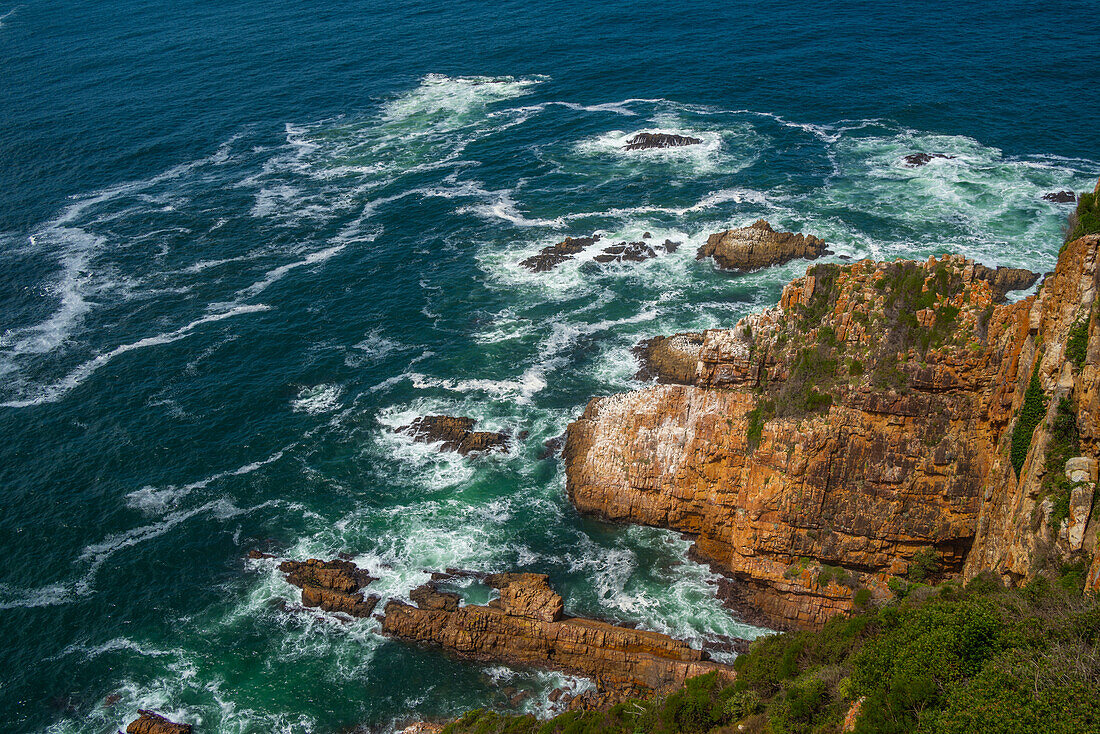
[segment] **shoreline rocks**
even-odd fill
[[[790,232],[776,232],[767,221],[762,219],[745,228],[728,230],[710,235],[706,243],[698,249],[696,259],[713,258],[719,269],[745,272],[782,264],[794,259],[801,258],[813,260],[830,253],[827,249],[825,242],[814,236]]]
[[[547,272],[563,262],[573,259],[573,257],[600,240],[600,235],[576,238],[567,237],[560,243],[543,248],[539,253],[520,262],[520,265],[534,272]]]
[[[666,635],[565,615],[562,597],[551,588],[546,575],[516,572],[486,575],[483,582],[500,590],[500,596],[486,605],[462,605],[456,594],[439,590],[434,582],[415,589],[411,597],[416,607],[394,599],[386,604],[383,619],[383,633],[409,641],[432,643],[469,659],[544,667],[591,678],[597,682],[597,694],[577,697],[570,706],[585,707],[604,707],[633,696],[668,692],[683,684],[687,678],[713,671],[732,678],[732,668],[705,660],[704,653]]]
[[[1050,192],[1043,195],[1041,199],[1055,203],[1071,203],[1076,201],[1076,194],[1072,191],[1061,190],[1057,192]]]
[[[173,722],[165,717],[148,710],[138,709],[139,718],[131,722],[126,729],[126,734],[192,734],[192,725]]]
[[[278,566],[279,571],[285,574],[287,582],[302,589],[302,605],[309,607],[314,607],[330,612],[342,613],[361,618],[370,616],[380,598],[375,595],[364,596],[362,589],[377,580],[351,562],[343,560],[322,561],[318,559],[309,559],[303,562],[285,561]]]
[[[397,428],[398,432],[411,436],[414,441],[425,443],[441,442],[440,451],[454,451],[464,455],[494,451],[507,451],[509,437],[505,433],[495,432],[473,431],[476,422],[473,418],[438,415],[418,417],[411,424]]]
[[[646,382],[655,378],[658,383],[671,384],[690,384],[695,380],[697,363],[705,340],[704,334],[693,332],[685,332],[669,336],[656,336],[641,342],[633,348],[632,353],[639,359],[640,368],[633,378]]]
[[[623,149],[628,150],[658,149],[672,147],[680,147],[703,143],[701,139],[688,136],[662,133],[638,133],[626,143]]]

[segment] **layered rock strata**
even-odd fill
[[[712,257],[719,268],[728,270],[749,271],[785,263],[794,259],[815,259],[828,253],[825,242],[814,236],[785,232],[776,232],[767,221],[760,219],[749,227],[728,230],[710,235],[707,241],[697,252],[697,259]]]
[[[693,137],[662,133],[639,133],[629,140],[624,147],[625,150],[637,150],[658,148],[679,147],[703,143],[701,139]]]
[[[416,607],[393,599],[384,608],[383,633],[402,639],[435,644],[472,659],[549,668],[592,678],[597,682],[597,695],[574,701],[581,706],[604,706],[627,697],[672,691],[690,677],[713,671],[732,676],[731,668],[704,660],[704,653],[663,634],[620,627],[606,622],[565,616],[561,596],[552,590],[545,575],[528,573],[510,573],[484,576],[485,583],[500,590],[500,596],[486,605],[462,605],[457,594],[440,591],[434,582],[416,589],[411,596]]]
[[[164,717],[151,711],[138,709],[139,718],[130,723],[126,730],[126,734],[191,734],[192,728],[190,724],[175,723]]]
[[[1077,437],[1069,451],[1095,458],[1100,438],[1100,342],[1094,312],[1098,235],[1069,243],[1037,296],[998,306],[1005,289],[1034,282],[1033,275],[992,270],[956,256],[913,262],[817,265],[785,288],[779,306],[743,319],[733,328],[677,337],[676,348],[650,345],[647,361],[667,383],[591,401],[580,419],[569,426],[565,454],[568,494],[579,510],[618,520],[668,527],[695,535],[697,554],[741,582],[748,600],[780,623],[817,628],[830,616],[853,609],[859,588],[886,597],[892,579],[942,577],[992,571],[1013,583],[1029,578],[1053,562],[1087,562],[1096,547],[1095,484],[1070,481],[1064,467],[1043,467],[1058,404],[1066,397]],[[1047,407],[1018,478],[1008,455],[1027,387],[1035,369]],[[1100,566],[1092,562],[1088,583],[1100,587]],[[1079,461],[1070,471],[1077,479],[1086,475]],[[1078,361],[1065,356],[1071,341]]]
[[[476,422],[473,418],[436,415],[417,418],[409,425],[398,428],[397,431],[411,436],[416,442],[433,443],[441,442],[440,450],[457,452],[466,455],[497,450],[502,451],[507,450],[508,435],[498,432],[473,431]]]
[[[302,605],[309,607],[316,607],[326,611],[344,613],[354,617],[369,617],[380,597],[374,595],[364,596],[362,589],[377,580],[349,561],[340,560],[322,561],[318,559],[310,559],[303,562],[285,561],[279,565],[279,570],[285,574],[287,582],[302,589]]]

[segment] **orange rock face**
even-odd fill
[[[342,560],[322,561],[314,558],[303,562],[285,561],[279,565],[279,570],[287,575],[288,582],[302,589],[302,605],[312,607],[317,607],[329,612],[341,612],[357,617],[368,617],[379,600],[374,594],[365,598],[360,589],[375,580],[352,563]]]
[[[749,600],[778,622],[818,628],[829,616],[851,610],[859,587],[885,597],[890,578],[906,576],[917,558],[935,557],[944,576],[970,576],[989,568],[1012,582],[1029,577],[1052,547],[1063,558],[1095,552],[1097,519],[1074,515],[1075,531],[1034,527],[1043,510],[1041,465],[1047,421],[1039,426],[1019,482],[1007,457],[1011,431],[1038,354],[1040,378],[1048,397],[1072,396],[1084,454],[1095,457],[1100,427],[1100,343],[1093,311],[1099,236],[1070,243],[1038,296],[998,307],[1006,288],[1026,285],[1027,271],[991,270],[956,256],[912,262],[814,266],[785,288],[779,307],[744,318],[733,328],[706,331],[692,364],[686,348],[663,360],[667,383],[591,401],[580,419],[569,426],[565,454],[569,496],[580,510],[612,519],[667,527],[696,535],[696,552],[744,584]],[[1088,351],[1082,367],[1067,365],[1064,349],[1070,327],[1088,320]],[[1092,498],[1092,486],[1079,490],[1075,505],[1083,508]]]
[[[588,705],[605,705],[630,696],[671,691],[688,678],[715,670],[732,677],[732,668],[703,660],[703,653],[682,642],[658,633],[629,629],[594,620],[563,617],[561,597],[551,589],[544,574],[496,574],[486,578],[486,583],[499,587],[502,595],[485,606],[458,606],[456,596],[437,591],[431,584],[414,591],[415,608],[395,600],[386,604],[383,632],[403,639],[437,644],[469,658],[551,668],[596,679],[599,693],[587,701]]]

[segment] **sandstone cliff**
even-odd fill
[[[1016,584],[1055,564],[1084,563],[1096,552],[1098,513],[1092,512],[1100,421],[1100,338],[1093,307],[1100,235],[1069,243],[1039,294],[1014,304],[997,305],[1006,290],[1035,282],[1027,271],[992,270],[955,256],[913,262],[816,265],[785,288],[779,306],[743,319],[735,327],[648,343],[644,365],[664,383],[635,392],[594,399],[569,430],[565,452],[569,496],[580,510],[619,520],[669,527],[696,535],[696,552],[745,584],[748,600],[779,622],[813,627],[871,597],[887,595],[907,578],[970,577],[988,568]],[[1100,562],[1088,566],[1089,584],[1100,588]],[[1038,383],[1027,411],[1024,397],[1034,375]],[[1016,436],[1019,476],[1012,462],[1013,432]]]
[[[461,604],[458,595],[438,590],[434,584],[423,585],[411,594],[415,607],[393,599],[386,605],[382,632],[406,640],[432,643],[469,658],[551,668],[592,678],[597,682],[597,692],[573,703],[583,707],[606,706],[632,696],[668,692],[682,685],[687,678],[714,671],[733,676],[728,667],[704,660],[704,653],[663,634],[620,627],[605,622],[564,616],[561,596],[552,590],[545,575],[524,573],[486,575],[484,582],[499,589],[500,596],[485,606]]]

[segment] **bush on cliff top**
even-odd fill
[[[1090,234],[1100,233],[1100,196],[1094,193],[1083,193],[1079,196],[1076,209],[1070,216],[1067,228],[1066,243],[1081,237]]]
[[[1100,602],[1080,594],[1081,573],[1073,573],[1049,583],[1044,577],[1019,591],[1004,590],[993,576],[979,577],[965,587],[950,583],[928,589],[925,594],[849,618],[833,618],[820,632],[793,632],[762,637],[736,662],[737,682],[723,686],[714,674],[691,680],[682,690],[664,698],[628,701],[605,712],[569,712],[549,720],[476,711],[447,726],[447,734],[582,734],[633,734],[637,732],[736,732],[741,730],[785,734],[839,732],[852,701],[865,698],[855,731],[865,733],[1050,732],[1054,734],[1100,730]]]

